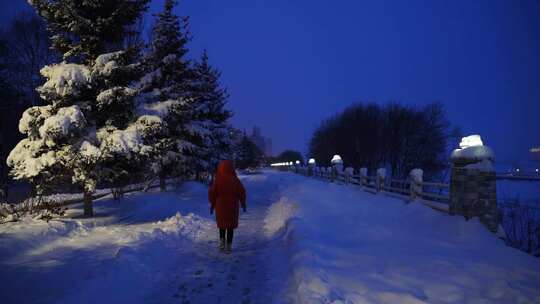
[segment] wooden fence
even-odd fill
[[[417,200],[437,210],[442,211],[447,213],[449,209],[450,197],[449,189],[450,185],[446,183],[423,181],[421,174],[414,174],[413,172],[418,169],[413,170],[408,178],[403,180],[399,179],[387,178],[386,173],[384,169],[378,169],[376,174],[368,175],[368,171],[365,167],[357,171],[350,167],[343,170],[338,169],[334,167],[317,167],[295,166],[287,166],[286,170],[299,174],[330,182],[361,187],[364,190],[373,194],[380,193],[384,193],[398,196],[408,202]]]

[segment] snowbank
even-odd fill
[[[289,201],[287,198],[282,198],[277,202],[271,205],[268,210],[266,216],[264,220],[264,229],[267,236],[272,236],[277,232],[285,227],[288,221],[296,216],[297,212],[297,204]]]
[[[47,222],[26,217],[20,222],[7,223],[0,225],[0,279],[0,293],[5,303],[144,303],[149,300],[144,298],[161,280],[167,269],[186,256],[185,249],[191,249],[198,242],[206,242],[215,225],[210,219],[186,212],[180,213],[179,197],[172,193],[147,193],[129,195],[120,203],[109,200],[102,200],[95,203],[96,218],[90,219],[78,218],[79,209],[70,210],[67,217]],[[198,200],[202,199],[206,189],[195,184],[187,184],[186,194]],[[32,291],[28,292],[27,287],[32,285]]]
[[[351,187],[306,179],[290,184],[281,194],[284,201],[298,201],[298,220],[292,221],[290,227],[295,241],[292,262],[294,274],[290,296],[295,303],[540,303],[540,290],[537,283],[540,279],[540,260],[510,247],[486,230],[477,219],[466,221],[461,217],[452,217],[415,203],[405,204],[399,200],[382,195],[373,195]]]

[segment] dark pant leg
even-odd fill
[[[234,234],[234,229],[227,229],[227,243],[232,243]]]
[[[224,229],[219,229],[220,240],[221,239],[225,239],[226,235],[226,230]]]

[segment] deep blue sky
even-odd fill
[[[417,105],[438,101],[445,104],[450,121],[462,127],[465,134],[478,133],[495,150],[499,160],[526,159],[528,148],[540,143],[540,2],[535,0],[497,0],[453,1],[419,0],[321,1],[307,0],[273,1],[251,0],[182,0],[177,13],[191,16],[192,48],[195,57],[204,48],[208,49],[211,62],[223,72],[223,81],[231,92],[230,106],[236,114],[233,121],[237,127],[249,129],[254,125],[260,125],[264,133],[273,139],[275,152],[291,147],[305,152],[311,133],[323,119],[342,110],[349,104],[360,101],[388,102],[395,101]],[[11,4],[2,14],[11,14],[27,4],[23,0],[17,5]],[[154,12],[161,8],[163,1],[154,0],[151,7]],[[3,9],[8,0],[1,0]]]

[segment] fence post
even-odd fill
[[[494,153],[489,147],[483,145],[480,136],[473,135],[463,138],[460,144],[460,148],[453,151],[451,155],[451,160],[452,164],[450,186],[450,214],[455,214],[462,215],[467,219],[478,216],[481,222],[492,232],[497,232],[500,222],[500,218],[497,206],[496,187],[496,175],[493,167]]]
[[[361,167],[359,172],[360,176],[360,185],[364,187],[365,186],[367,185],[367,178],[368,172],[367,168],[363,167]]]
[[[312,176],[314,173],[314,168],[316,168],[316,163],[315,159],[311,158],[308,162],[308,176]]]
[[[376,183],[376,187],[378,193],[384,189],[386,174],[386,169],[384,168],[379,168],[378,170],[377,168]]]
[[[423,170],[421,169],[412,169],[410,173],[410,189],[411,201],[413,201],[417,199],[422,197],[423,187],[422,188],[423,176]]]
[[[342,175],[343,169],[343,162],[340,156],[336,154],[337,155],[334,155],[331,161],[332,167],[331,173],[332,175],[332,181],[335,181],[337,178],[339,182],[339,177],[341,173]]]
[[[345,182],[346,184],[351,183],[352,177],[354,174],[354,168],[351,167],[347,167],[344,172],[345,176]]]

